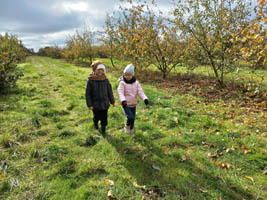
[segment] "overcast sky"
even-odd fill
[[[36,52],[41,47],[50,46],[54,44],[61,46],[63,45],[67,36],[72,34],[77,30],[85,28],[86,26],[90,26],[95,31],[103,29],[106,16],[106,14],[117,10],[122,3],[118,0],[0,0],[1,4],[0,9],[0,34],[4,34],[6,32],[17,35],[22,40],[24,45],[28,48],[34,48]],[[161,0],[157,2],[162,9],[169,10],[165,7],[170,6],[167,0]]]
[[[69,35],[73,35],[76,30],[81,30],[88,26],[94,31],[103,30],[106,17],[106,14],[119,10],[119,5],[124,5],[118,0],[0,0],[0,34],[8,33],[17,35],[22,40],[24,45],[28,48],[34,48],[35,52],[41,47],[50,46],[56,44],[60,46],[64,45],[65,40]],[[173,6],[169,3],[173,0],[156,0],[156,2],[161,11],[162,10],[166,16]],[[256,2],[256,0],[251,0],[252,2]]]

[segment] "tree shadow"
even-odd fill
[[[147,190],[143,190],[144,194],[148,193],[152,194],[154,193],[158,197],[163,197],[167,194],[176,195],[183,199],[191,198],[199,194],[199,199],[208,199],[215,198],[207,191],[215,192],[224,199],[256,199],[253,195],[244,190],[241,186],[234,183],[230,180],[225,180],[202,169],[196,165],[193,161],[180,159],[182,156],[167,155],[156,145],[152,143],[150,138],[146,137],[139,133],[133,139],[133,145],[127,144],[128,137],[124,137],[118,138],[112,135],[108,135],[107,140],[114,147],[124,160],[123,165],[136,180],[139,185],[145,185]],[[177,172],[182,171],[186,172],[187,176]],[[185,146],[181,145],[181,148],[186,148]],[[177,170],[176,174],[172,173]]]
[[[14,110],[14,109],[17,105],[17,103],[21,98],[23,95],[29,97],[33,96],[34,94],[34,92],[29,89],[23,88],[13,87],[15,88],[9,88],[4,90],[0,95],[0,112],[6,110],[4,111],[10,110]]]
[[[206,102],[215,102],[221,100],[229,102],[233,100],[240,101],[240,97],[249,98],[251,102],[246,102],[247,106],[259,102],[266,102],[265,90],[259,91],[256,93],[252,92],[255,90],[248,91],[248,89],[244,86],[243,82],[241,82],[229,79],[224,79],[224,87],[221,87],[214,76],[207,75],[198,73],[175,73],[169,74],[165,80],[161,77],[162,75],[160,71],[143,70],[142,73],[138,74],[138,78],[142,83],[146,83],[150,84],[151,82],[158,83],[158,88],[170,88],[174,89],[173,93],[177,93],[177,91],[182,94],[187,94],[190,92],[193,96],[197,97],[201,97]]]

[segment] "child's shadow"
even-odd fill
[[[133,145],[129,145],[128,137],[124,137],[118,138],[110,135],[106,138],[109,143],[115,147],[117,151],[124,159],[123,165],[136,180],[139,185],[145,185],[153,191],[158,193],[158,195],[163,196],[169,191],[178,195],[182,198],[189,198],[190,195],[188,191],[193,191],[194,193],[198,193],[202,192],[202,197],[209,198],[213,198],[202,189],[208,186],[208,190],[212,190],[218,193],[225,199],[242,199],[246,198],[253,199],[253,195],[248,193],[239,185],[237,185],[229,180],[224,180],[206,171],[195,165],[193,161],[188,160],[184,161],[165,154],[158,146],[154,145],[150,138],[146,137],[139,133],[137,136],[133,138],[134,142]],[[191,175],[187,176],[171,174],[177,169],[184,171]],[[185,189],[185,187],[190,187],[189,189]],[[194,174],[196,176],[189,176]]]

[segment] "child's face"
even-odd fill
[[[125,79],[129,81],[130,80],[131,80],[133,76],[131,74],[125,73],[124,75]]]
[[[102,69],[98,69],[97,72],[98,77],[99,76],[104,74],[104,70]]]

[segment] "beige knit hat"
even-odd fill
[[[106,72],[106,70],[104,64],[98,64],[96,70],[102,69],[104,72],[105,74]]]

